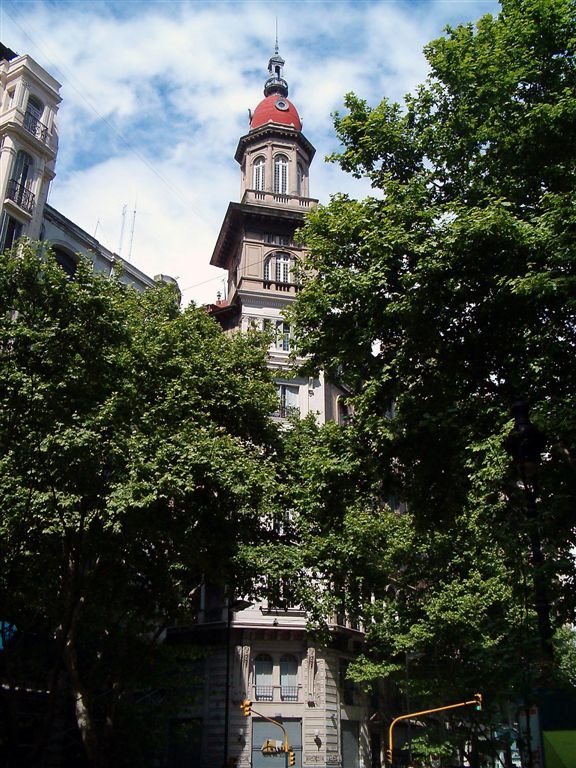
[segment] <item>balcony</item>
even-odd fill
[[[275,206],[284,206],[303,210],[307,210],[313,207],[318,203],[317,199],[303,197],[299,196],[260,190],[247,189],[244,193],[242,203],[252,203]]]
[[[281,700],[289,702],[298,702],[298,686],[281,685]]]
[[[255,697],[257,701],[266,701],[273,702],[273,686],[263,685],[255,685]]]
[[[35,195],[23,185],[13,178],[8,182],[7,191],[7,198],[11,200],[30,215],[33,213],[35,202]]]
[[[30,112],[26,112],[23,121],[23,127],[32,135],[36,138],[45,143],[47,141],[48,133],[48,127]]]

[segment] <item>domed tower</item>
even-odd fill
[[[274,761],[283,766],[287,756],[278,747],[282,734],[291,746],[295,768],[369,764],[366,700],[345,681],[345,667],[361,647],[362,631],[341,614],[332,621],[334,643],[322,648],[307,631],[307,616],[300,606],[290,605],[281,580],[269,584],[268,594],[251,604],[229,603],[220,616],[221,634],[212,643],[203,704],[202,731],[205,735],[201,768],[224,764],[247,768],[266,768]],[[257,328],[270,332],[269,365],[273,372],[278,394],[277,410],[270,416],[287,424],[290,416],[313,414],[318,422],[339,421],[343,392],[319,374],[316,378],[295,376],[290,358],[291,330],[284,314],[299,290],[293,266],[304,255],[304,246],[295,242],[295,231],[303,224],[305,213],[318,202],[309,196],[308,173],[315,150],[303,134],[300,114],[288,97],[288,84],[284,77],[284,62],[277,49],[269,61],[263,98],[250,116],[249,131],[240,138],[235,157],[241,168],[241,201],[229,204],[210,263],[228,271],[228,295],[208,308],[225,330]],[[274,522],[274,536],[289,543],[289,511],[285,520]],[[200,637],[213,619],[207,610],[190,632]],[[246,717],[238,706],[245,698],[253,702],[252,714]],[[209,585],[202,586],[201,605],[209,606]]]
[[[297,288],[293,267],[302,254],[302,247],[294,243],[294,232],[303,224],[304,213],[318,202],[309,197],[309,168],[316,150],[302,132],[302,121],[296,107],[288,98],[288,84],[284,76],[284,61],[276,46],[274,54],[269,60],[263,98],[253,112],[249,111],[249,131],[239,139],[235,157],[241,168],[241,203],[230,203],[210,263],[228,271],[228,290],[226,300],[212,307],[224,328],[271,327],[276,330],[270,361],[272,367],[287,367],[291,331],[282,318],[282,311],[295,296]]]

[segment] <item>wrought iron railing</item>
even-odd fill
[[[255,685],[255,697],[257,701],[273,701],[273,686],[263,686]]]
[[[26,112],[24,116],[23,125],[26,130],[31,134],[45,143],[48,135],[48,127],[30,112]]]
[[[294,702],[298,700],[298,686],[281,686],[281,699],[284,701],[289,701]]]
[[[35,203],[35,195],[23,185],[13,178],[8,182],[7,191],[7,197],[16,203],[20,207],[32,215]]]

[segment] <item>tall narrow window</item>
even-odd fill
[[[277,387],[279,402],[279,409],[274,415],[278,416],[282,418],[287,418],[300,413],[299,404],[299,390],[298,386],[294,386],[283,384],[278,384]]]
[[[45,140],[47,135],[47,128],[41,121],[44,111],[44,107],[40,100],[32,95],[30,95],[28,99],[23,125],[26,130],[33,135],[41,140]]]
[[[265,158],[261,156],[254,161],[253,168],[253,188],[258,191],[264,191],[265,187]]]
[[[280,674],[281,696],[282,700],[287,701],[298,701],[298,661],[294,656],[288,655],[283,655],[280,659]]]
[[[297,163],[297,192],[298,196],[302,196],[304,192],[304,169],[301,163]]]
[[[255,698],[259,701],[273,701],[273,662],[272,657],[266,654],[260,654],[255,658],[254,665],[255,687]]]
[[[7,188],[7,196],[25,210],[29,213],[33,212],[35,197],[30,190],[32,180],[33,158],[27,153],[20,149],[16,156],[13,172]]]
[[[291,333],[289,324],[283,321],[277,321],[276,328],[276,349],[287,352],[290,351],[290,341]]]
[[[0,225],[0,251],[4,251],[9,249],[13,246],[15,242],[22,234],[22,224],[4,212]]]
[[[274,192],[278,194],[287,194],[288,188],[288,156],[279,153],[274,159]]]
[[[21,150],[17,154],[14,169],[13,178],[23,186],[29,187],[31,182],[33,163],[33,158],[27,153]]]
[[[282,283],[286,283],[290,282],[290,278],[291,258],[289,254],[285,253],[278,253],[276,256],[276,282]]]

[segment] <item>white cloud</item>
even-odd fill
[[[462,0],[419,2],[319,2],[303,0],[271,4],[254,0],[222,2],[118,0],[14,2],[3,0],[0,22],[2,42],[18,52],[30,54],[62,83],[63,100],[59,114],[60,152],[50,202],[69,218],[99,238],[110,249],[118,251],[124,210],[123,256],[128,257],[135,204],[132,262],[149,274],[165,273],[178,277],[186,299],[209,302],[222,287],[222,273],[208,264],[228,202],[239,198],[239,170],[233,158],[238,139],[247,129],[247,109],[254,109],[262,97],[267,61],[273,49],[275,17],[279,18],[281,54],[285,57],[291,97],[303,117],[305,134],[318,149],[311,176],[311,193],[325,202],[337,190],[366,195],[370,188],[343,175],[337,166],[324,164],[324,156],[338,148],[329,113],[341,108],[345,92],[353,91],[375,105],[384,95],[398,101],[427,75],[422,50],[427,41],[439,35],[446,24],[475,19],[498,8],[494,0]]]

